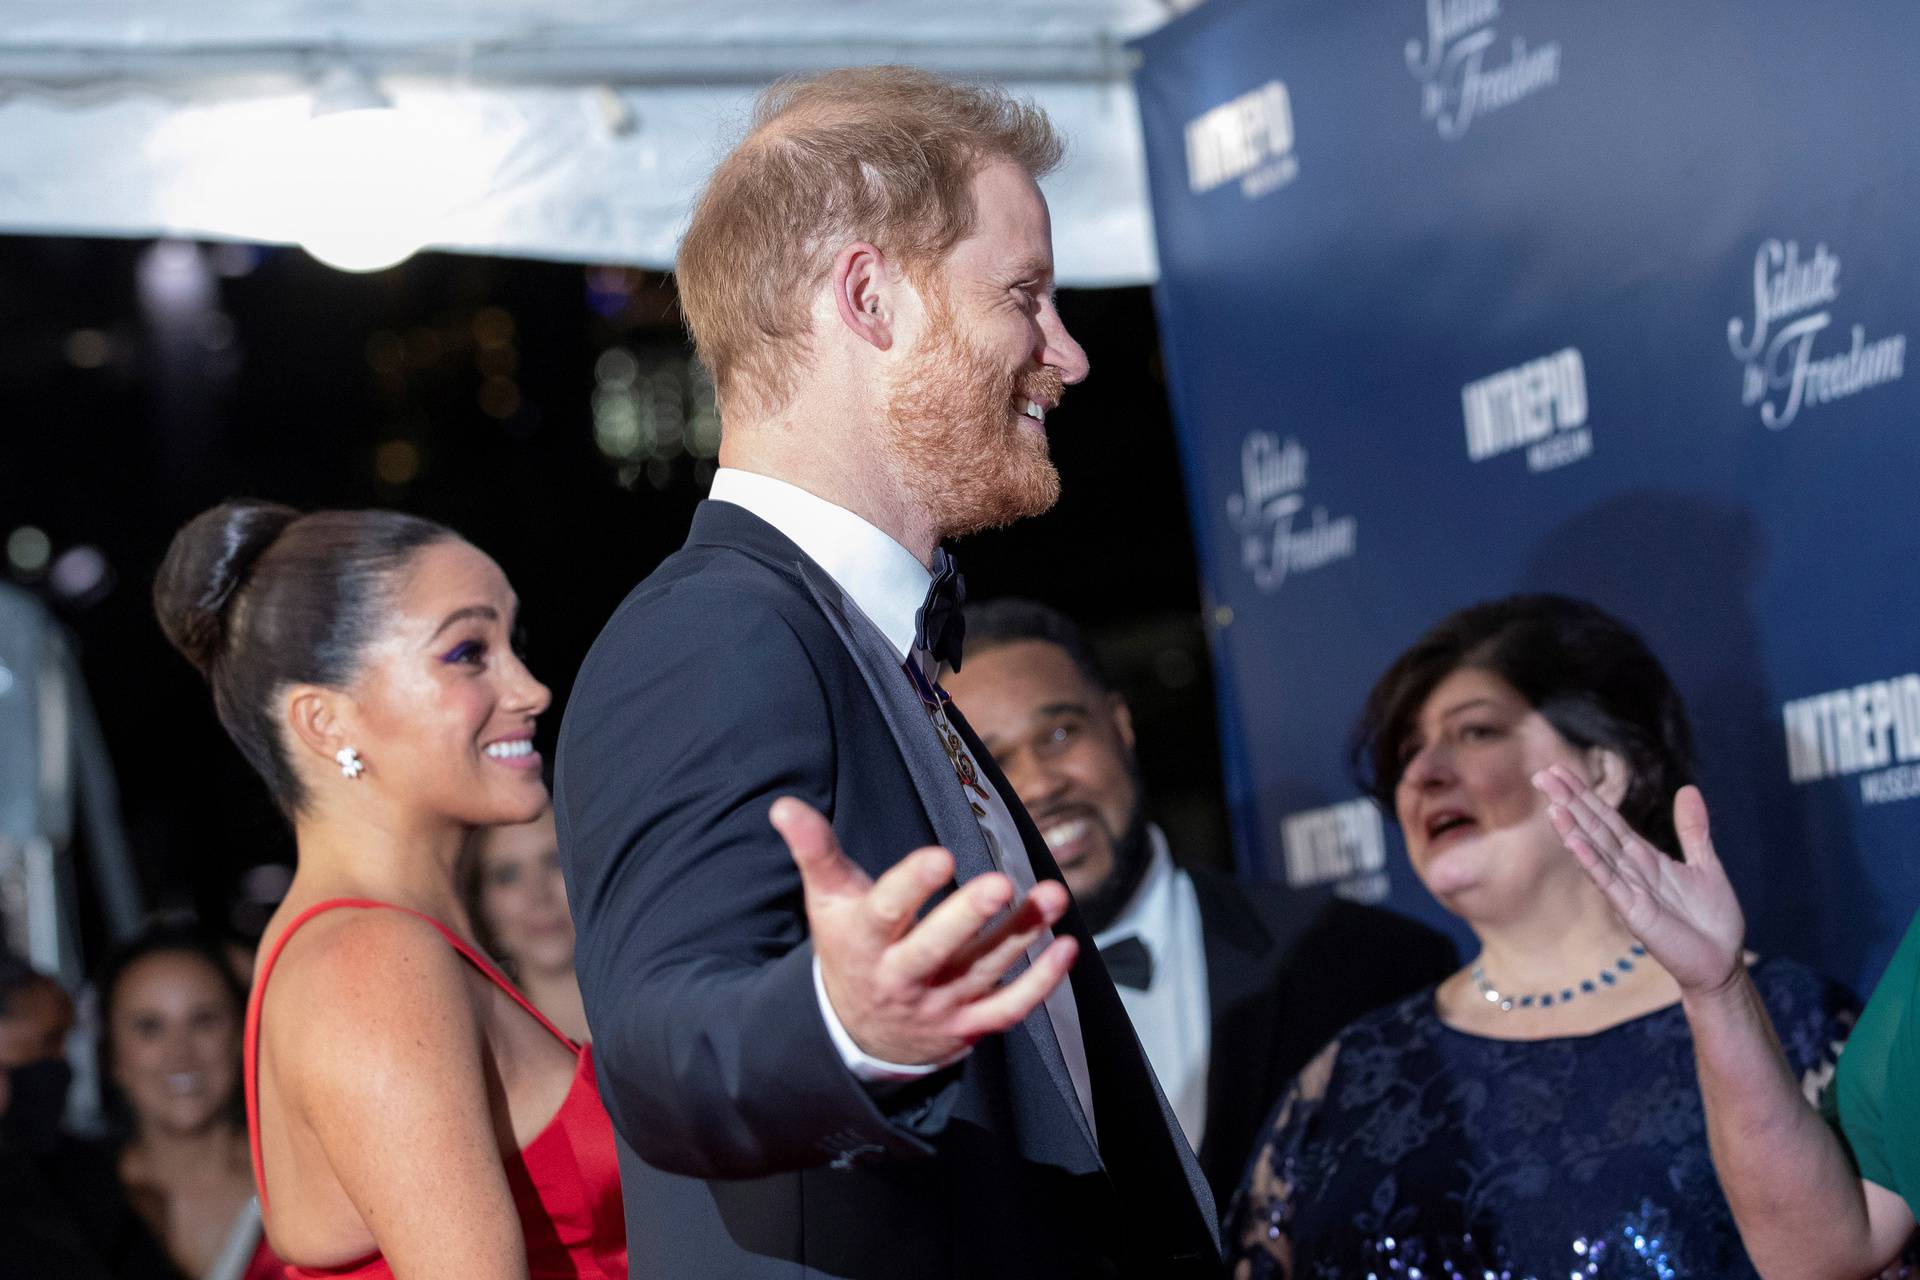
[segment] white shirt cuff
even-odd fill
[[[830,1037],[844,1064],[855,1077],[865,1083],[901,1082],[919,1079],[939,1071],[963,1054],[942,1063],[927,1065],[905,1065],[892,1063],[872,1057],[858,1047],[844,1027],[828,999],[818,955],[812,961],[813,983],[821,1013]]]

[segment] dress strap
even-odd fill
[[[301,911],[272,944],[260,965],[249,1002],[244,1032],[244,1091],[252,1162],[262,1216],[269,1210],[258,1111],[258,1053],[260,1026],[267,986],[280,954],[293,935],[311,919],[330,910],[345,908],[386,908],[413,916],[434,927],[455,950],[578,1057],[582,1050],[523,995],[483,954],[439,920],[410,908],[369,899],[337,898],[323,901]]]

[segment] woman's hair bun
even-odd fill
[[[229,610],[259,558],[301,513],[287,505],[240,498],[202,512],[177,532],[155,577],[154,607],[165,636],[206,677],[225,647]]]

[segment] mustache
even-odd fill
[[[1039,401],[1056,406],[1063,398],[1065,383],[1058,370],[1051,367],[1044,367],[1038,371],[1024,376],[1019,380],[1019,395],[1021,399]]]

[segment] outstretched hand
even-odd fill
[[[1674,820],[1685,862],[1675,860],[1649,844],[1577,774],[1557,764],[1535,775],[1532,783],[1552,801],[1548,813],[1557,833],[1604,895],[1628,930],[1689,994],[1722,989],[1742,971],[1744,920],[1737,898],[1712,845],[1706,805],[1697,787],[1683,786],[1674,799]]]
[[[1064,914],[1070,898],[1063,884],[1044,880],[1016,905],[1011,881],[996,872],[975,877],[916,923],[917,913],[932,894],[953,879],[952,854],[939,846],[917,849],[874,880],[846,857],[825,818],[801,801],[785,797],[771,806],[770,821],[786,842],[801,875],[808,923],[829,1002],[854,1043],[868,1055],[908,1067],[948,1062],[984,1036],[1012,1028],[1048,997],[1070,970],[1078,950],[1073,937],[1057,937],[1022,974],[1004,980],[1035,940]]]

